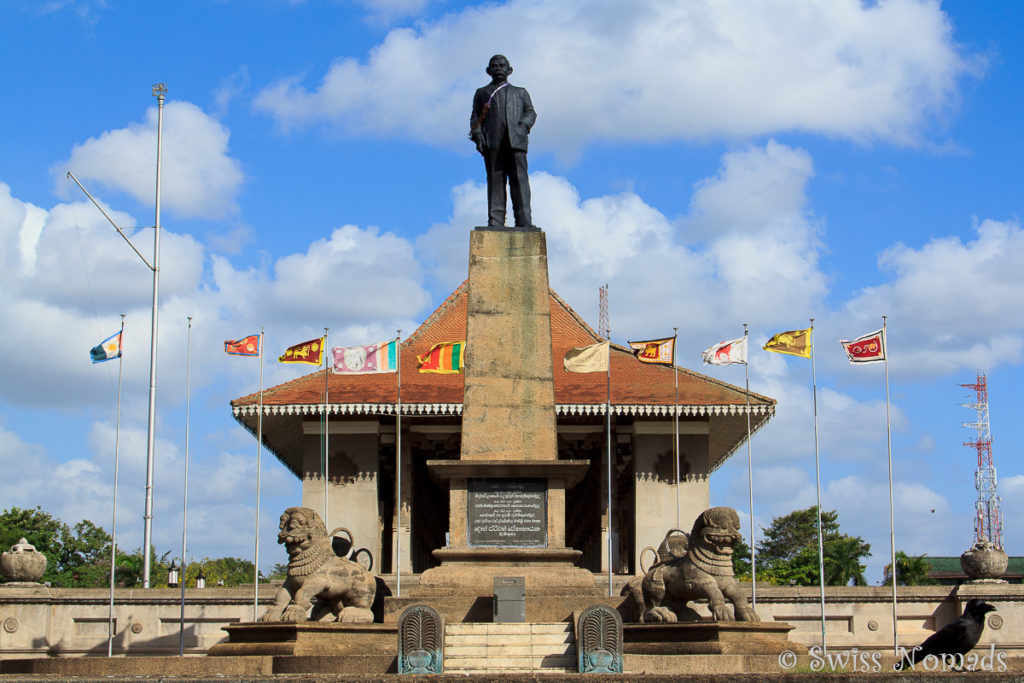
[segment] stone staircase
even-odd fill
[[[577,669],[577,652],[571,623],[446,623],[444,642],[444,674],[469,674],[507,672],[530,673],[574,673]]]

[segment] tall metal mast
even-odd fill
[[[975,475],[975,484],[978,492],[975,521],[976,543],[989,542],[1002,550],[1002,525],[997,492],[997,480],[992,455],[987,386],[987,379],[985,374],[978,372],[976,384],[961,384],[961,386],[976,391],[976,403],[966,403],[961,406],[976,410],[978,418],[975,423],[962,423],[963,426],[977,430],[977,440],[962,444],[977,449],[978,463]]]
[[[150,588],[150,550],[152,542],[152,498],[154,463],[156,386],[157,352],[160,234],[162,125],[163,109],[167,90],[165,84],[160,83],[152,85],[152,94],[158,98],[158,105],[154,244],[153,263],[149,262],[124,232],[70,171],[66,173],[92,202],[125,241],[153,273],[151,332],[150,381],[147,438],[147,469],[145,493],[143,556],[143,588]]]
[[[150,552],[152,540],[153,483],[154,463],[156,391],[158,321],[158,307],[160,256],[161,166],[163,108],[167,90],[164,83],[153,84],[152,93],[158,99],[158,109],[154,240],[154,253],[152,267],[153,277],[151,327],[151,348],[147,442],[147,457],[144,526],[143,553],[143,588],[150,588],[151,559]]]

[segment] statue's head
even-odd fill
[[[490,58],[486,72],[496,82],[504,82],[513,71],[513,69],[508,60],[504,55],[496,54]]]
[[[289,507],[280,518],[278,542],[284,544],[290,556],[297,555],[311,546],[319,540],[325,539],[327,535],[325,525],[315,510],[303,507]]]

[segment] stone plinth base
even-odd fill
[[[574,596],[589,596],[600,595],[591,572],[573,565],[581,555],[580,551],[569,548],[444,548],[433,551],[434,556],[443,562],[442,566],[429,569],[420,576],[419,583],[410,594],[414,596],[493,596],[494,577],[525,577],[525,591],[527,596],[569,595]]]
[[[244,623],[225,626],[224,630],[228,632],[228,642],[215,645],[207,652],[211,656],[347,656],[372,656],[394,658],[397,654],[397,624],[346,624],[334,622],[311,622],[295,623],[270,622],[266,623]]]
[[[384,623],[396,622],[404,610],[414,605],[428,605],[438,611],[447,623],[493,623],[493,599],[491,595],[484,596],[448,597],[440,595],[430,596],[406,596],[401,597],[386,597],[384,607]],[[613,608],[618,609],[622,599],[618,597],[609,597],[605,595],[583,596],[547,595],[549,596],[526,596],[525,622],[533,623],[575,622],[574,617],[588,607],[595,604],[606,604]]]
[[[796,627],[785,622],[685,622],[672,624],[625,624],[623,635],[624,652],[628,654],[647,655],[777,655],[786,650],[799,654],[807,654],[807,647],[788,641],[788,633]]]
[[[397,655],[362,654],[358,655],[284,656],[222,656],[212,657],[176,656],[35,658],[14,660],[0,660],[0,674],[8,675],[15,674],[44,676],[51,681],[54,677],[73,678],[80,683],[133,679],[166,680],[171,677],[183,681],[239,680],[246,681],[275,681],[282,675],[306,674],[335,675],[341,674],[373,676],[376,681],[381,674],[397,672]],[[397,634],[393,640],[397,643]]]
[[[100,680],[116,676],[147,677],[157,675],[164,677],[203,677],[207,678],[227,676],[241,677],[270,676],[274,673],[273,657],[220,657],[216,658],[164,656],[119,657],[94,656],[90,657],[49,657],[0,660],[0,674],[29,674],[67,677]]]

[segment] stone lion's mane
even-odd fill
[[[697,567],[712,576],[734,576],[731,555],[718,553],[704,538],[703,531],[711,526],[712,533],[732,534],[733,530],[728,524],[729,520],[712,508],[704,512],[696,520],[690,536],[690,547],[688,553],[692,563]]]
[[[301,530],[309,537],[310,545],[295,555],[290,557],[287,571],[288,575],[297,577],[306,576],[315,572],[334,554],[327,533],[325,524],[315,511],[293,506],[285,511],[286,518],[301,521]]]

